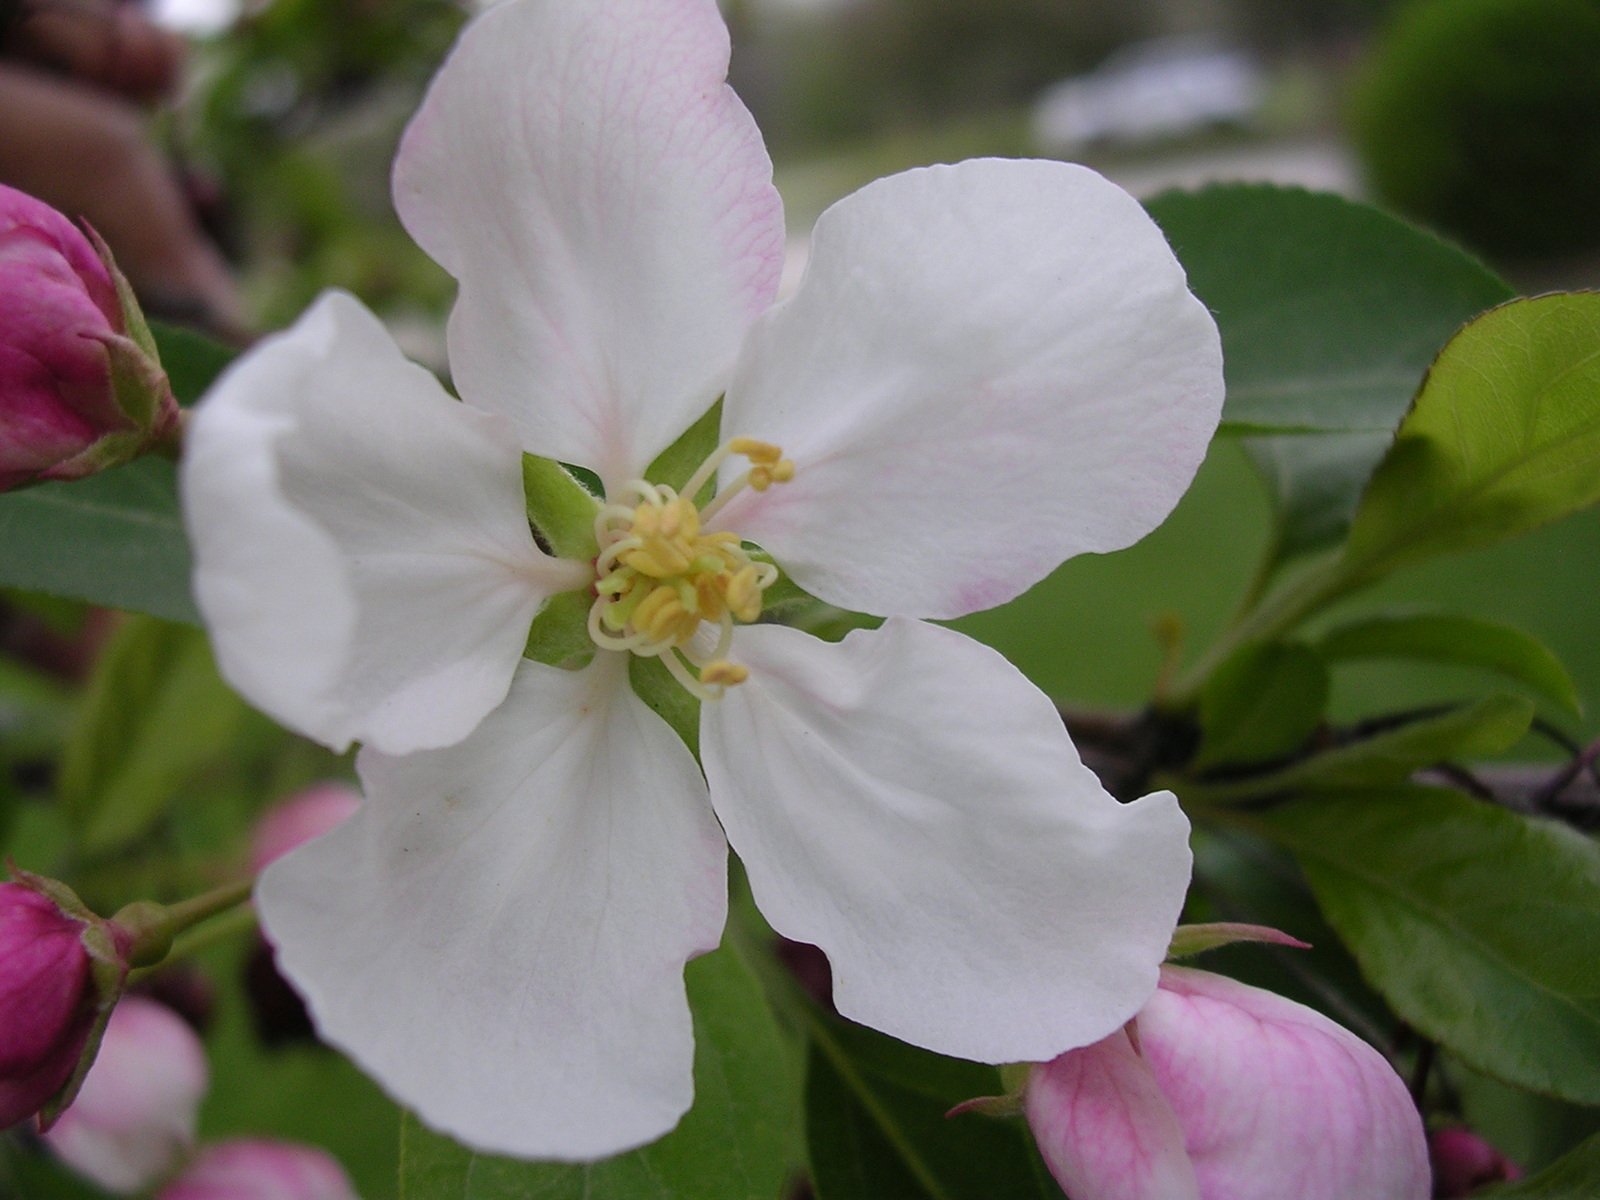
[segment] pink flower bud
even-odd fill
[[[129,293],[86,235],[57,211],[23,193],[0,184],[0,491],[36,480],[73,479],[132,457],[170,434],[178,418],[178,409],[148,341],[148,332]]]
[[[330,831],[354,813],[361,800],[360,792],[347,784],[329,781],[310,786],[270,808],[257,823],[252,840],[252,868],[257,874],[269,864],[301,845]]]
[[[1433,1131],[1428,1137],[1428,1145],[1434,1173],[1434,1196],[1439,1200],[1451,1200],[1472,1195],[1480,1188],[1495,1183],[1519,1179],[1522,1175],[1520,1168],[1486,1140],[1470,1130],[1462,1128],[1446,1128]]]
[[[43,1138],[53,1152],[75,1171],[115,1194],[139,1192],[170,1172],[193,1145],[198,1108],[208,1083],[207,1063],[201,1043],[188,1024],[163,1004],[132,995],[121,1002],[110,1017],[98,1055],[75,1100]]]
[[[239,1140],[221,1143],[204,1150],[179,1178],[158,1193],[157,1200],[358,1200],[349,1181],[339,1164],[328,1154],[310,1146],[261,1140]]]
[[[96,1019],[98,1003],[90,955],[83,939],[87,923],[67,914],[47,895],[19,883],[0,883],[0,1128],[8,1127],[37,1111],[69,1081]]]
[[[1032,1072],[1024,1107],[1041,1152],[1057,1181],[1076,1200],[1424,1200],[1430,1188],[1427,1152],[1419,1116],[1399,1076],[1372,1047],[1319,1013],[1281,997],[1207,972],[1167,966],[1155,995],[1129,1026],[1094,1045],[1067,1053]]]

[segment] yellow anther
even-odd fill
[[[724,596],[729,611],[740,621],[750,623],[759,617],[762,605],[762,592],[759,582],[759,574],[754,565],[747,565],[737,572],[729,579],[725,587]]]
[[[787,483],[793,479],[796,471],[795,463],[791,460],[783,459],[774,465],[770,472],[772,481],[778,483]]]
[[[748,667],[725,660],[716,660],[703,667],[700,673],[700,679],[702,683],[713,686],[734,686],[745,682],[749,675]]]
[[[673,543],[654,537],[644,548],[630,552],[622,557],[623,564],[646,576],[656,579],[666,579],[684,572],[689,564],[689,558]]]
[[[746,458],[753,464],[769,466],[777,464],[782,456],[781,448],[773,444],[756,439],[744,437],[736,437],[727,444],[729,452]]]

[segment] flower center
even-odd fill
[[[795,467],[776,446],[747,438],[733,438],[709,457],[678,493],[670,487],[633,479],[601,507],[594,524],[599,553],[595,563],[595,599],[589,611],[588,632],[599,647],[659,658],[680,684],[701,700],[713,700],[748,677],[748,668],[727,659],[735,623],[753,623],[761,615],[764,592],[780,575],[772,563],[753,559],[735,532],[705,532],[703,526],[733,496],[747,487],[760,491],[793,478]],[[752,466],[701,511],[692,500],[730,454],[747,458]]]

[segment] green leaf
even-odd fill
[[[236,356],[235,350],[189,329],[154,321],[149,324],[162,365],[168,376],[174,395],[181,404],[188,405],[197,401]]]
[[[139,835],[160,817],[199,772],[226,753],[247,709],[218,676],[206,639],[199,631],[146,618],[132,618],[118,630],[100,657],[84,698],[78,720],[64,750],[58,783],[59,795],[83,848],[92,852],[110,849]]]
[[[1443,614],[1412,613],[1369,616],[1338,626],[1324,634],[1315,646],[1318,654],[1328,662],[1356,659],[1401,659],[1453,663],[1484,668],[1524,683],[1578,716],[1582,709],[1575,683],[1558,658],[1537,639],[1513,626],[1473,617]]]
[[[1222,337],[1227,385],[1224,421],[1239,431],[1313,430],[1387,432],[1397,423],[1438,346],[1469,317],[1514,295],[1507,285],[1464,252],[1379,210],[1334,196],[1272,185],[1231,184],[1160,195],[1147,205],[1184,265],[1191,287],[1215,314]]]
[[[1441,352],[1360,503],[1340,567],[1345,578],[1362,582],[1431,556],[1485,546],[1532,529],[1600,501],[1600,293],[1570,293],[1513,301],[1467,325]]]
[[[1215,671],[1201,695],[1199,714],[1203,738],[1194,766],[1203,769],[1221,764],[1251,764],[1284,757],[1303,745],[1322,720],[1329,692],[1328,674],[1320,658],[1305,646],[1297,643],[1271,643],[1246,647]]]
[[[1274,495],[1276,529],[1269,563],[1333,544],[1343,536],[1359,496],[1439,346],[1469,318],[1514,296],[1510,287],[1461,250],[1371,207],[1327,195],[1268,185],[1220,185],[1192,193],[1167,193],[1148,204],[1185,266],[1190,285],[1216,316],[1223,342],[1227,391],[1224,425],[1238,432],[1291,429],[1322,431],[1318,436],[1251,437],[1244,446]]]
[[[1231,803],[1305,791],[1324,791],[1402,783],[1420,769],[1451,759],[1471,759],[1502,753],[1528,732],[1534,715],[1534,704],[1521,697],[1501,694],[1426,716],[1311,756],[1273,772],[1225,782],[1182,785],[1182,796],[1194,802]]]
[[[814,1188],[820,1200],[1061,1200],[1061,1193],[1039,1161],[1021,1119],[999,1120],[974,1113],[947,1118],[948,1110],[963,1101],[1004,1091],[999,1070],[940,1057],[864,1029],[818,1019],[808,1063],[806,1096],[807,1132]]]
[[[1482,1192],[1480,1200],[1593,1200],[1600,1192],[1600,1133],[1590,1137],[1550,1166],[1535,1175],[1517,1182]]]
[[[1474,1067],[1511,1083],[1580,1103],[1600,1104],[1600,977],[1593,954],[1600,943],[1600,846],[1566,827],[1526,818],[1455,793],[1418,788],[1398,789],[1292,803],[1250,817],[1247,822],[1289,849],[1300,862],[1326,916],[1352,950],[1366,976],[1405,1021]]]
[[[75,482],[46,484],[0,495],[0,585],[72,598],[192,624],[200,623],[190,592],[191,559],[179,512],[174,464],[158,457],[148,457]]]
[[[1242,446],[1268,488],[1273,507],[1273,526],[1267,561],[1274,566],[1298,555],[1332,546],[1343,538],[1374,468],[1392,442],[1392,433],[1356,432],[1245,438]]]
[[[755,978],[731,948],[725,947],[690,964],[685,975],[696,1022],[695,1105],[674,1131],[651,1146],[595,1164],[531,1163],[480,1155],[426,1129],[408,1113],[401,1134],[400,1200],[776,1200],[789,1172],[790,1133],[798,1116],[798,1090],[776,1025]]]

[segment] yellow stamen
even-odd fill
[[[730,498],[747,487],[759,491],[793,479],[796,465],[771,443],[740,437],[723,444],[690,478],[681,494],[666,486],[631,479],[599,510],[594,529],[601,549],[595,564],[595,597],[588,628],[597,646],[661,659],[674,678],[699,699],[709,700],[748,678],[748,668],[727,659],[734,622],[752,623],[761,616],[763,593],[779,575],[773,564],[753,560],[735,531],[702,532],[705,522]],[[748,459],[751,468],[724,488],[702,511],[693,502],[730,454]],[[706,621],[716,629],[715,650],[700,630]]]
[[[749,669],[743,665],[723,660],[715,660],[701,669],[700,678],[702,683],[713,686],[734,686],[745,682],[749,676]]]

